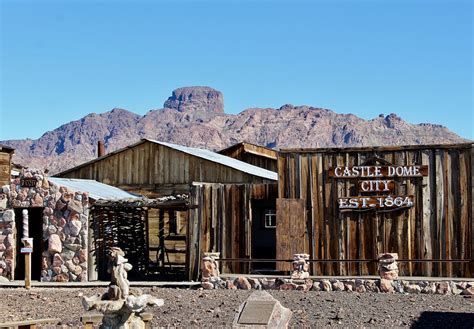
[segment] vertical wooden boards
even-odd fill
[[[289,229],[290,223],[290,203],[292,199],[277,199],[276,208],[277,213],[276,224],[276,259],[289,259],[292,257],[290,249],[290,233]],[[287,263],[277,262],[276,267],[277,271],[290,271],[290,268]]]
[[[10,184],[11,170],[11,153],[9,152],[4,152],[2,149],[0,152],[0,186]]]
[[[200,208],[188,209],[188,222],[186,244],[187,253],[186,254],[186,272],[187,270],[189,280],[198,280],[200,269],[200,260],[202,251],[200,243],[201,237],[201,213]],[[198,205],[202,203],[202,186],[194,185],[191,190],[190,197],[191,204]]]
[[[277,207],[277,217],[276,221],[277,225],[276,230],[276,255],[277,259],[289,260],[293,258],[293,254],[298,253],[304,253],[308,251],[305,248],[306,223],[305,216],[305,203],[303,199],[282,199],[278,198],[276,203]],[[289,263],[278,262],[276,268],[280,271],[291,271],[291,264]]]
[[[268,179],[256,174],[248,173],[241,170],[236,166],[225,165],[213,157],[200,156],[148,140],[144,140],[129,147],[111,153],[105,156],[67,171],[59,177],[94,179],[111,185],[130,188],[136,187],[136,191],[145,186],[159,188],[166,184],[169,190],[169,185],[188,184],[195,182],[224,183],[273,183],[273,179]],[[273,159],[275,164],[277,160]]]
[[[346,239],[345,230],[347,226],[343,213],[338,212],[335,218],[336,220],[334,224],[335,230],[335,237],[337,237],[337,242],[338,242],[336,246],[337,250],[337,256],[339,260],[345,259],[345,241]],[[336,181],[335,184],[335,198],[344,197],[346,190],[346,181]],[[345,154],[341,154],[337,153],[335,161],[337,166],[343,166],[347,163],[347,159]],[[340,273],[343,276],[346,272],[346,267],[345,263],[339,262],[335,264],[336,269],[336,273]]]
[[[444,168],[445,168],[444,151],[437,151],[436,156],[436,176],[436,187],[437,209],[437,240],[437,251],[438,259],[445,259],[446,253],[446,247],[444,241],[446,229],[446,207],[445,196],[444,192],[446,179],[444,173],[445,173]],[[439,272],[442,276],[446,276],[445,264],[440,264]]]
[[[281,150],[278,157],[279,173],[279,198],[285,199],[300,198],[306,201],[307,213],[308,247],[313,259],[355,259],[374,260],[379,252],[397,252],[404,261],[399,263],[400,275],[453,276],[472,275],[473,269],[467,263],[447,262],[455,259],[469,260],[474,252],[473,241],[473,163],[473,149],[471,144],[453,145],[339,149]],[[350,211],[340,212],[336,198],[343,196],[361,196],[356,179],[339,180],[328,176],[328,171],[336,166],[364,166],[368,160],[396,166],[428,166],[427,176],[406,178],[402,177],[394,178],[395,186],[390,195],[413,195],[413,207],[394,210]],[[347,264],[316,263],[312,264],[313,275],[339,275],[376,274],[376,264],[363,262]],[[432,260],[440,259],[446,262],[409,262],[418,259]],[[281,241],[288,238],[282,233]],[[289,212],[283,206],[281,212]]]
[[[471,147],[471,151],[468,153],[466,155],[467,168],[470,168],[470,174],[467,175],[468,179],[468,186],[467,190],[468,196],[464,198],[468,201],[468,231],[467,235],[468,243],[467,241],[466,259],[474,259],[474,218],[473,220],[474,212],[474,147]],[[472,262],[468,265],[466,276],[471,277],[474,275],[474,262],[470,261]],[[469,185],[471,190],[469,193]]]
[[[421,237],[421,243],[420,247],[421,255],[420,259],[433,259],[432,243],[433,237],[433,230],[431,224],[435,222],[432,217],[432,209],[430,187],[430,181],[429,176],[423,178],[421,189],[421,200],[422,204],[421,211],[422,220]],[[429,151],[422,151],[422,165],[429,165],[429,170],[433,170],[430,165],[430,158],[433,153],[430,149]],[[427,276],[431,276],[433,269],[433,263],[422,263],[421,275],[422,273]]]

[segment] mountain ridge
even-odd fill
[[[248,108],[237,114],[224,114],[223,94],[209,87],[186,87],[176,89],[164,104],[164,108],[151,110],[142,116],[125,109],[116,108],[100,114],[91,113],[80,119],[66,123],[51,131],[46,132],[39,139],[12,140],[0,141],[0,143],[15,148],[14,162],[31,167],[48,168],[53,174],[90,160],[96,156],[98,140],[104,141],[108,153],[134,143],[143,138],[147,138],[189,146],[214,150],[218,150],[242,141],[273,148],[336,147],[377,146],[457,143],[470,141],[462,138],[441,125],[425,123],[417,124],[410,124],[393,113],[365,120],[353,114],[339,114],[331,110],[304,105],[300,106],[286,104],[278,108]]]

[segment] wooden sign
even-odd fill
[[[28,177],[30,178],[21,178],[20,181],[20,186],[23,187],[36,187],[37,181],[37,179],[33,177]]]
[[[363,165],[361,166],[339,166],[328,170],[328,176],[337,179],[358,179],[358,195],[338,198],[338,207],[341,211],[358,210],[362,211],[371,209],[378,210],[395,210],[401,208],[408,208],[414,205],[414,196],[395,196],[391,193],[395,190],[395,180],[402,178],[414,178],[428,176],[428,166],[412,165],[386,165],[382,166],[376,165]]]

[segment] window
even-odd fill
[[[276,228],[276,213],[275,209],[266,209],[264,213],[264,227],[267,228]]]

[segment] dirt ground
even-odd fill
[[[399,327],[430,328],[474,328],[474,298],[466,298],[462,296],[384,294],[366,293],[331,292],[269,291],[284,306],[293,310],[293,315],[290,323],[291,327]],[[140,288],[144,292],[165,300],[162,308],[148,309],[154,314],[153,327],[230,327],[240,304],[250,295],[251,291],[235,290],[200,290],[161,288]],[[28,290],[21,288],[0,288],[0,323],[11,321],[53,317],[61,318],[61,327],[81,327],[80,317],[84,314],[80,299],[81,294],[89,296],[105,292],[105,287],[100,288],[35,288]]]

